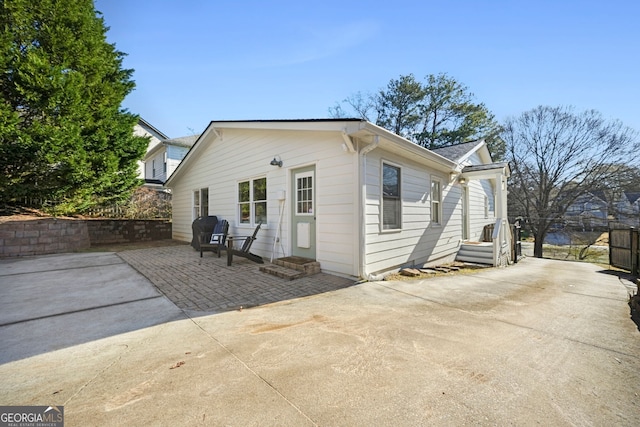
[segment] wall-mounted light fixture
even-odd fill
[[[275,166],[282,167],[283,163],[279,156],[275,156],[271,162],[270,161],[270,165]]]
[[[465,184],[466,182],[466,178],[464,177],[460,177],[458,180],[459,183],[461,184]]]

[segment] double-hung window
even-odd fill
[[[434,224],[440,224],[442,215],[441,208],[441,181],[437,179],[432,177],[431,184],[431,222]]]
[[[203,189],[193,190],[193,220],[201,216],[208,216],[209,206],[208,188],[201,188]]]
[[[485,219],[489,218],[489,212],[490,208],[489,203],[489,199],[485,194],[484,199],[484,217]]]
[[[239,182],[238,185],[238,206],[239,224],[245,224],[255,225],[260,222],[267,224],[267,182],[266,177]]]
[[[382,218],[383,230],[400,229],[402,212],[401,205],[401,169],[395,166],[383,163],[382,168]]]

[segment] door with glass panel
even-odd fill
[[[315,190],[316,186],[315,173],[315,165],[297,169],[292,171],[292,237],[292,255],[312,259],[316,259],[316,205]]]

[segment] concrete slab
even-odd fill
[[[475,275],[442,277],[410,282],[373,282],[254,308],[188,318],[175,318],[152,326],[132,328],[49,352],[40,352],[0,364],[0,405],[63,404],[68,425],[308,425],[390,426],[403,425],[640,425],[640,405],[637,398],[640,381],[640,336],[637,326],[630,320],[626,289],[618,277],[588,264],[528,259],[510,268],[485,270]],[[101,308],[119,311],[137,303]],[[167,306],[167,317],[179,314]],[[87,317],[74,323],[92,321]]]
[[[91,254],[64,254],[0,260],[0,363],[18,359],[90,341],[184,317],[183,313],[169,301],[145,278],[112,252]]]

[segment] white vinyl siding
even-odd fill
[[[495,223],[495,203],[494,184],[491,180],[485,179],[472,179],[468,181],[469,195],[469,220],[470,230],[469,241],[480,241],[482,237],[482,232],[485,225],[491,224]],[[478,155],[474,154],[468,159],[474,164],[482,164]]]
[[[166,148],[166,152],[163,156],[163,159],[166,159],[165,163],[166,163],[165,179],[164,180],[168,179],[175,170],[179,165],[189,150],[189,148],[185,147],[169,145]]]
[[[160,165],[162,164],[164,156],[164,149],[155,154],[153,158],[146,161],[145,170],[145,178],[147,179],[158,180],[162,182],[166,181],[167,175],[163,171]]]
[[[257,239],[252,246],[252,252],[267,258],[271,256],[280,212],[284,212],[281,226],[280,241],[276,247],[276,256],[282,256],[281,246],[289,256],[291,249],[290,214],[294,196],[290,192],[290,170],[314,164],[316,168],[315,184],[316,198],[316,258],[320,263],[323,271],[352,276],[358,275],[358,200],[357,155],[342,150],[343,138],[338,132],[319,132],[301,131],[224,129],[222,138],[216,139],[212,133],[199,143],[202,149],[188,164],[189,170],[172,182],[173,224],[173,239],[190,242],[192,233],[191,227],[190,200],[191,188],[209,187],[210,214],[228,220],[230,224],[230,234],[247,235],[253,233],[254,227],[250,224],[240,224],[237,219],[238,201],[238,183],[250,178],[264,176],[267,180],[267,223],[263,224]],[[276,153],[283,159],[283,167],[271,166],[270,162]],[[285,192],[286,200],[280,201],[277,194]],[[188,197],[185,201],[185,190]],[[255,175],[247,176],[248,172]]]
[[[365,260],[367,273],[380,272],[414,264],[418,265],[438,260],[452,258],[456,253],[460,236],[460,223],[456,217],[461,215],[457,205],[460,195],[459,187],[448,185],[442,187],[442,218],[450,218],[450,222],[437,227],[432,226],[430,221],[431,215],[430,190],[432,176],[445,184],[448,173],[434,171],[416,162],[401,157],[396,154],[377,149],[368,154],[366,158],[366,176],[367,185],[365,213],[366,229]],[[380,221],[382,205],[381,175],[383,161],[402,166],[402,229],[393,233],[381,232]]]

